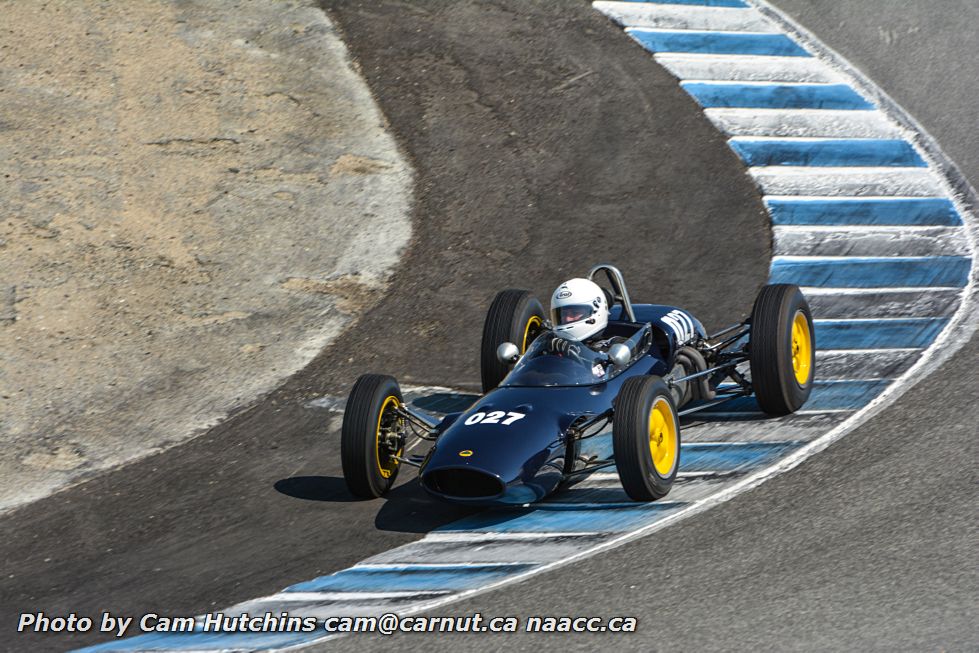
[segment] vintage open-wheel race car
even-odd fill
[[[487,505],[522,505],[542,500],[565,481],[613,465],[628,496],[640,502],[664,498],[674,482],[680,462],[680,416],[752,395],[762,410],[776,416],[797,411],[809,398],[815,374],[814,330],[809,305],[797,285],[769,284],[760,290],[749,318],[709,336],[695,317],[679,307],[632,303],[619,269],[605,264],[593,267],[587,279],[595,281],[602,275],[611,315],[603,336],[616,342],[601,352],[555,331],[540,302],[525,290],[502,290],[491,303],[484,326],[481,347],[482,396],[465,410],[438,419],[405,403],[397,381],[391,376],[367,373],[358,379],[350,392],[343,419],[341,447],[343,474],[351,493],[363,498],[379,497],[390,489],[402,465],[417,466],[422,486],[435,497],[453,502]],[[606,432],[611,425],[613,456],[604,460],[582,457],[581,441]],[[416,437],[433,443],[426,454],[405,454]]]

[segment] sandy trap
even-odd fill
[[[0,66],[0,164],[5,181],[0,186],[0,352],[0,512],[42,496],[92,473],[182,441],[266,392],[300,368],[379,297],[410,236],[411,171],[384,127],[384,120],[324,12],[305,2],[94,3],[66,0],[50,3],[15,3],[5,7]]]

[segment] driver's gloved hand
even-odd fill
[[[567,353],[571,344],[573,344],[568,340],[561,338],[556,337],[551,339],[550,346],[551,351],[558,353]]]

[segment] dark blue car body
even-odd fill
[[[614,308],[605,334],[626,337],[633,356],[628,364],[619,368],[609,364],[600,369],[601,356],[581,345],[580,356],[573,361],[545,350],[545,341],[555,336],[551,331],[540,335],[504,381],[463,412],[447,415],[437,427],[438,439],[423,463],[419,474],[426,491],[447,501],[483,505],[520,505],[542,500],[570,475],[586,465],[579,457],[580,442],[569,432],[576,423],[610,411],[622,385],[629,378],[639,375],[666,375],[672,370],[677,349],[690,340],[707,337],[700,322],[681,309],[664,305],[633,304],[635,321],[623,321],[621,307]]]

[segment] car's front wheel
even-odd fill
[[[679,467],[681,438],[678,414],[672,393],[666,383],[659,376],[640,376],[627,379],[616,398],[613,421],[613,452],[620,481],[629,497],[638,501],[653,501],[666,496],[672,487]]]
[[[403,418],[399,416],[398,409],[403,403],[403,397],[397,382],[391,375],[365,374],[358,378],[350,393],[344,413],[341,436],[341,461],[345,481],[351,493],[362,498],[377,498],[387,492],[393,484],[399,470],[399,462],[395,459],[403,454]]]

